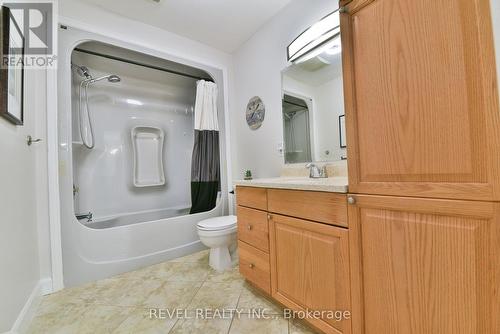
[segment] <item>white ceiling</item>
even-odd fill
[[[158,3],[152,0],[82,0],[128,18],[146,23],[203,43],[225,52],[232,53],[247,40],[265,23],[292,0],[162,0]]]

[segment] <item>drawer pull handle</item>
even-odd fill
[[[250,263],[249,266],[249,268],[253,269],[255,266],[253,263]]]
[[[247,225],[247,229],[250,230],[252,230],[253,226],[252,228],[252,225],[248,224],[250,225]]]

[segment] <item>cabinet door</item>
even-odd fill
[[[346,10],[341,16],[345,97],[349,168],[349,190],[353,193],[494,201],[500,200],[500,115],[489,0],[353,0],[345,6]]]
[[[353,313],[353,334],[417,334],[428,333],[451,334],[471,334],[500,333],[500,238],[499,203],[374,196],[352,195],[357,203],[349,206],[350,236],[349,234]]]
[[[270,224],[271,286],[273,297],[280,302],[291,309],[300,310],[306,309],[320,311],[350,311],[349,269],[348,260],[348,234],[347,229],[340,228],[304,220],[277,215],[271,215]],[[327,333],[350,333],[350,320],[337,321],[331,318],[325,313],[325,317],[321,320],[308,319],[310,323]]]

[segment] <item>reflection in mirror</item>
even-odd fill
[[[345,131],[343,118],[344,108],[341,51],[340,38],[337,43],[329,43],[329,49],[323,49],[321,53],[315,52],[309,57],[304,57],[298,62],[293,64],[284,70],[282,74],[283,93],[282,98],[283,110],[285,163],[322,162],[344,160],[346,155],[345,142]]]
[[[285,163],[294,163],[309,162],[312,160],[311,153],[310,132],[309,123],[309,107],[305,99],[292,96],[285,93],[282,102],[284,128],[285,146]]]

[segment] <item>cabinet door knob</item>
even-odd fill
[[[253,263],[250,263],[249,266],[249,268],[253,269],[255,266]]]
[[[271,220],[272,218],[271,214],[268,214],[267,216],[268,220]]]
[[[250,225],[247,225],[247,229],[250,230],[252,230],[252,225],[248,224]]]
[[[355,203],[356,205],[356,198],[352,196],[350,196],[347,198],[348,204],[354,205]]]

